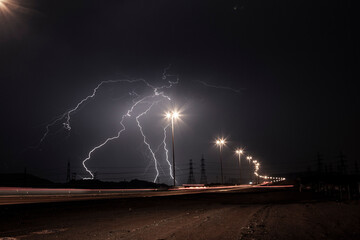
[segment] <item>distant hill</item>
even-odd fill
[[[30,174],[18,173],[11,173],[9,174],[0,174],[0,186],[3,187],[50,187],[54,185],[54,183],[46,179],[41,178]]]
[[[163,184],[159,184],[142,180],[134,179],[129,182],[125,181],[115,182],[105,182],[98,180],[76,180],[65,184],[64,186],[72,188],[101,188],[106,189],[113,188],[130,189],[134,189],[147,188],[145,189],[154,188],[163,188],[167,189],[168,187],[167,185]]]
[[[55,183],[45,179],[35,176],[31,174],[19,173],[12,173],[10,174],[0,174],[0,187],[27,187],[58,188],[70,188],[101,189],[119,188],[122,189],[148,189],[157,188],[166,189],[169,187],[164,184],[158,184],[151,182],[135,179],[129,182],[125,181],[115,182],[105,182],[98,180],[73,180],[68,183]]]

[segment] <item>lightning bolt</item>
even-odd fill
[[[91,176],[91,178],[84,178],[85,180],[94,178],[94,174],[88,169],[85,163],[89,160],[94,152],[105,145],[109,142],[119,138],[122,132],[125,131],[126,128],[123,122],[124,121],[126,117],[130,117],[132,112],[133,112],[134,108],[146,99],[149,97],[145,97],[135,102],[127,112],[127,113],[123,115],[121,119],[120,124],[122,127],[115,136],[107,138],[106,140],[89,151],[87,158],[84,159],[82,163],[85,169]]]
[[[164,130],[164,133],[163,144],[166,158],[165,158],[169,166],[169,172],[172,179],[174,178],[173,175],[172,170],[172,166],[169,160],[168,153],[170,151],[168,151],[166,143],[167,131],[166,132],[167,128],[171,125],[169,123],[166,127],[165,125],[163,132]]]
[[[127,113],[123,115],[120,124],[122,127],[122,129],[118,131],[117,135],[106,139],[104,142],[97,146],[92,149],[88,154],[87,158],[84,159],[82,163],[85,169],[91,176],[90,178],[84,178],[85,180],[94,178],[94,174],[87,168],[85,163],[89,160],[94,152],[102,147],[108,143],[108,142],[119,138],[122,132],[126,129],[124,124],[123,123],[126,117],[131,117],[131,114],[134,110],[136,106],[142,103],[149,103],[146,101],[157,96],[160,96],[166,99],[171,100],[170,98],[162,93],[158,93],[156,87],[154,90],[154,94],[150,96],[143,97],[143,98],[135,102],[127,112]],[[139,121],[138,118],[147,113],[151,109],[154,104],[160,102],[158,101],[154,102],[153,102],[147,110],[139,114],[136,118],[140,131],[144,138],[144,142],[148,147],[148,148],[151,153],[155,163],[156,175],[154,182],[155,182],[159,174],[156,157],[149,144],[146,140],[146,138],[142,130],[142,126],[141,126]]]
[[[140,117],[147,114],[151,109],[154,105],[158,103],[158,100],[157,102],[153,102],[145,111],[136,117],[136,121],[139,128],[141,135],[142,133],[143,139],[143,140],[145,144],[150,152],[154,161],[154,163],[156,171],[156,175],[154,181],[155,183],[159,175],[158,164],[158,160],[157,162],[156,156],[154,152],[151,148],[150,144],[148,143],[147,138],[144,133],[141,125],[139,119]]]
[[[136,116],[135,120],[136,120],[141,133],[143,137],[144,144],[148,147],[155,165],[156,173],[154,181],[155,183],[159,175],[158,162],[155,153],[148,142],[139,120],[140,117],[146,114],[151,110],[153,106],[163,100],[171,101],[171,98],[162,91],[164,89],[168,89],[179,83],[179,79],[177,76],[175,81],[168,80],[169,77],[173,77],[177,75],[171,75],[166,72],[170,68],[166,68],[163,73],[162,79],[168,82],[164,85],[156,87],[143,79],[131,80],[109,80],[100,82],[93,90],[93,92],[81,100],[72,108],[56,118],[53,121],[46,125],[46,130],[38,145],[39,147],[49,134],[52,127],[60,123],[62,123],[63,128],[69,132],[71,129],[71,116],[79,110],[84,103],[94,98],[101,87],[106,84],[126,82],[129,83],[143,82],[147,88],[152,89],[152,94],[145,96],[141,98],[140,95],[133,91],[128,94],[134,97],[132,104],[125,114],[121,118],[120,123],[121,127],[117,134],[111,137],[106,138],[105,140],[98,145],[92,148],[88,153],[86,158],[81,162],[85,170],[90,176],[83,179],[94,179],[94,175],[86,165],[86,162],[90,160],[94,153],[108,143],[119,138],[126,129],[124,122],[125,118],[130,118],[136,107],[141,104],[150,104],[150,106],[143,112]],[[164,129],[164,141],[163,139],[164,150],[166,154],[166,159],[171,169],[171,165],[168,159],[168,151],[166,147],[166,130],[167,126]],[[170,170],[170,174],[172,178],[172,174]]]
[[[168,154],[169,150],[168,151],[166,142],[167,136],[167,128],[171,125],[169,124],[165,126],[163,130],[164,135],[163,140],[158,146],[154,152],[156,154],[160,149],[161,146],[162,148],[162,145],[165,153],[165,159],[169,166],[169,172],[171,179],[173,179],[172,168],[172,166],[169,160]]]
[[[199,82],[205,86],[208,87],[220,89],[228,90],[232,91],[236,93],[240,93],[240,90],[231,88],[226,86],[220,86],[209,84],[203,81],[197,81]]]
[[[109,80],[107,81],[103,81],[98,84],[93,90],[92,94],[89,95],[84,98],[73,108],[64,113],[48,124],[46,126],[46,130],[39,142],[38,147],[44,141],[50,132],[50,128],[55,125],[59,122],[63,120],[65,120],[62,124],[65,129],[70,131],[71,129],[70,121],[71,117],[71,114],[75,113],[80,107],[83,104],[90,99],[94,98],[98,90],[102,85],[111,83],[115,83],[123,81],[133,82],[130,80]]]
[[[71,115],[73,114],[86,102],[95,97],[99,89],[102,85],[113,83],[117,83],[126,82],[131,83],[142,82],[148,87],[152,88],[154,92],[155,95],[162,95],[169,99],[170,101],[170,98],[164,95],[163,92],[159,92],[157,91],[163,88],[171,88],[173,85],[178,83],[178,78],[176,82],[174,82],[168,81],[169,85],[168,86],[156,87],[153,86],[143,79],[138,79],[134,80],[109,80],[100,82],[93,90],[92,94],[89,95],[84,98],[78,102],[76,106],[62,114],[58,117],[53,120],[53,121],[46,125],[46,130],[45,132],[41,138],[37,146],[40,146],[42,142],[46,139],[50,132],[50,128],[63,120],[62,124],[64,128],[65,129],[69,131],[71,130],[71,123],[70,125]],[[138,97],[137,96],[139,95],[134,92],[129,93],[130,95]],[[165,81],[167,77],[167,75],[166,74],[165,77]],[[164,76],[163,74],[163,78],[164,80]]]

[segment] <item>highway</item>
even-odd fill
[[[186,188],[182,187],[172,188],[168,190],[146,189],[81,189],[61,188],[57,189],[51,188],[24,188],[0,187],[0,205],[28,204],[33,203],[65,202],[72,201],[78,201],[98,199],[134,198],[178,195],[195,194],[203,193],[220,192],[235,191],[255,187],[250,185],[237,185],[235,186],[200,187],[190,187]]]

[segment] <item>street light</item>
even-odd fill
[[[216,142],[216,143],[219,147],[220,151],[220,156],[221,170],[221,174],[222,184],[224,184],[223,172],[222,161],[222,148],[224,144],[225,146],[226,140],[222,138],[221,139],[217,139]]]
[[[260,163],[256,160],[253,161],[253,162],[255,166],[255,172],[254,170],[255,179],[258,185],[259,181],[259,174],[258,174]]]
[[[251,182],[252,180],[252,171],[251,164],[252,156],[249,155],[245,158],[248,160],[249,164],[249,178]]]
[[[180,115],[175,109],[174,111],[166,113],[166,118],[170,120],[171,120],[172,132],[172,144],[173,162],[173,182],[174,188],[176,184],[175,171],[175,156],[174,139],[174,120],[178,119]]]
[[[236,152],[238,154],[239,162],[239,184],[241,184],[241,153],[242,155],[244,151],[241,149],[237,149]]]
[[[18,4],[16,3],[12,0],[0,0],[0,16],[2,15],[6,15],[11,16],[13,15],[12,10],[12,9],[19,8]]]
[[[3,8],[4,7],[5,9],[5,5],[6,1],[4,0],[0,0],[0,7]]]

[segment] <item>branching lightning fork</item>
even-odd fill
[[[168,80],[167,84],[157,87],[152,85],[143,79],[133,80],[113,80],[103,81],[96,86],[91,94],[87,96],[79,102],[77,104],[75,107],[64,113],[48,124],[46,126],[46,130],[39,143],[38,148],[46,138],[50,132],[50,128],[61,122],[64,128],[69,131],[71,130],[71,123],[70,125],[71,116],[86,102],[95,97],[100,87],[105,84],[125,82],[132,83],[139,82],[143,82],[145,85],[153,90],[152,94],[145,96],[140,99],[139,95],[133,91],[129,95],[135,97],[131,106],[127,111],[122,117],[120,122],[121,128],[115,136],[108,138],[100,144],[96,146],[90,150],[87,156],[82,162],[83,166],[88,173],[92,177],[84,178],[85,179],[94,179],[94,175],[89,169],[86,165],[86,161],[90,160],[95,151],[103,147],[109,142],[119,138],[122,132],[126,130],[124,123],[124,119],[131,117],[132,114],[137,106],[141,104],[150,104],[150,106],[143,112],[136,116],[136,120],[143,138],[144,143],[148,148],[153,158],[155,166],[156,171],[156,175],[154,182],[157,180],[159,174],[158,167],[158,162],[156,158],[155,154],[147,140],[142,127],[140,123],[139,118],[149,112],[153,106],[163,100],[171,101],[171,98],[164,93],[161,89],[168,89],[179,82],[179,78],[176,78],[176,81],[172,81]],[[171,164],[168,160],[168,151],[166,147],[166,130],[167,126],[164,129],[164,138],[163,143],[166,156],[166,160],[169,165],[171,170]],[[169,77],[175,76],[167,74],[168,68],[164,70],[162,79],[165,80]],[[172,175],[170,170],[170,174],[172,178]]]
[[[169,123],[168,125],[164,127],[164,134],[163,145],[165,153],[165,158],[169,166],[169,172],[172,179],[174,178],[173,175],[172,166],[169,160],[168,154],[169,150],[167,149],[166,140],[167,133],[167,129],[170,125]]]
[[[144,133],[143,130],[143,129],[140,123],[139,118],[144,115],[148,113],[154,105],[158,103],[158,100],[157,102],[153,102],[145,111],[136,117],[136,121],[141,133],[143,137],[143,140],[145,144],[150,152],[154,161],[154,163],[156,171],[156,175],[154,181],[155,183],[159,175],[158,164],[158,160],[157,162],[156,156],[154,152],[151,148],[150,144],[148,143],[147,138]]]

